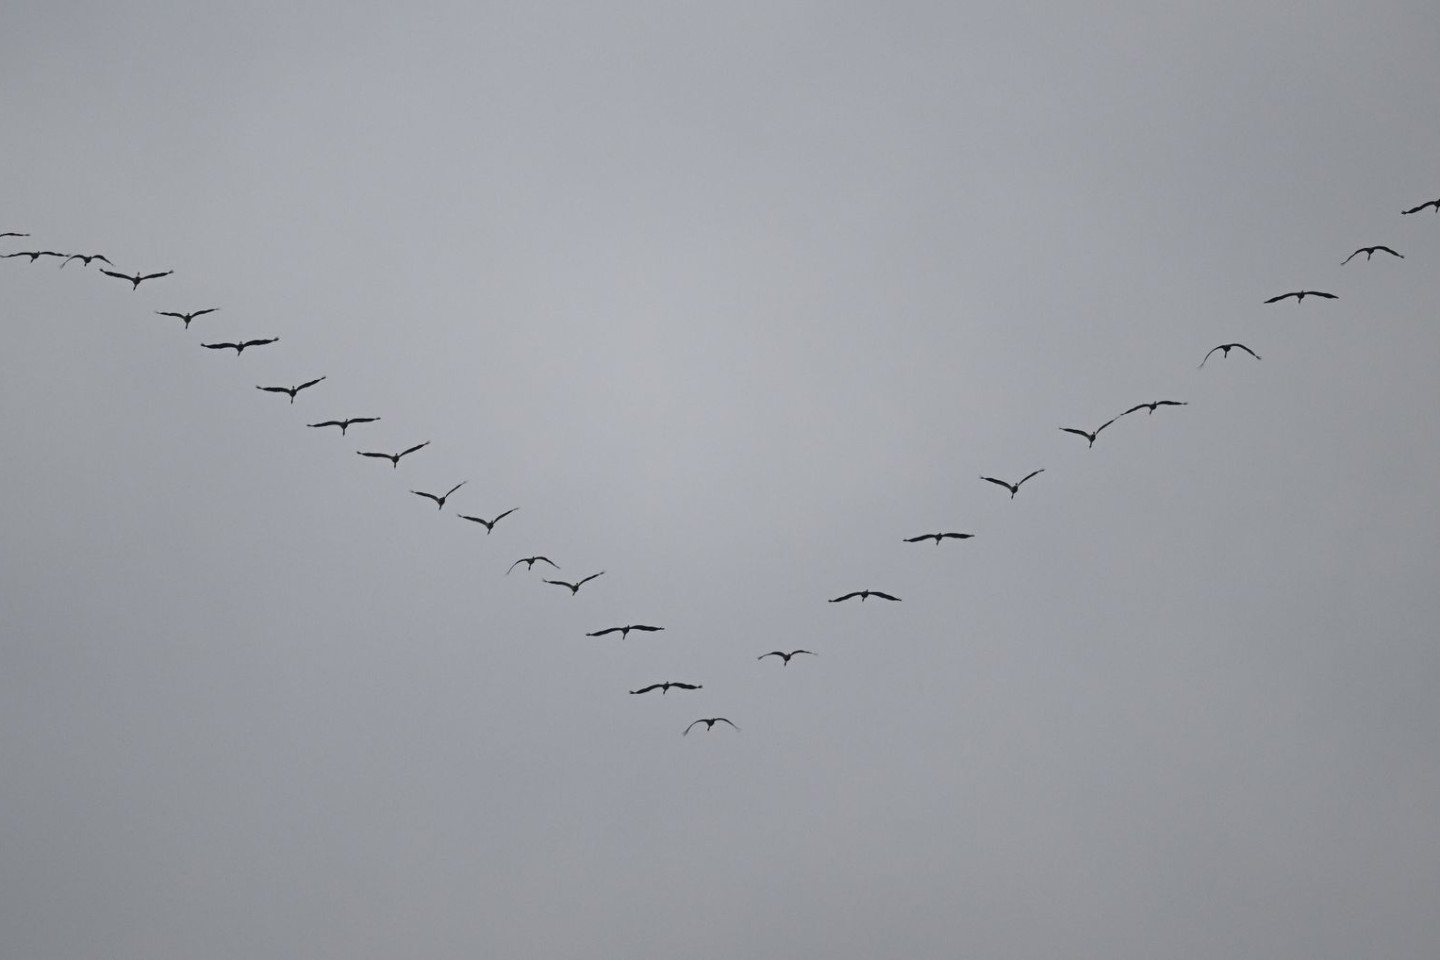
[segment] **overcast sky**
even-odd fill
[[[1440,324],[1440,214],[1399,212],[1440,196],[1440,9],[1433,2],[999,3],[619,3],[11,4],[0,32],[0,233],[0,249],[106,254],[124,272],[175,270],[136,289],[76,262],[0,260],[0,953],[28,960],[481,958],[1432,959],[1440,936]],[[1125,416],[1088,446],[1059,427],[1093,428],[1133,405],[1166,398],[1189,404]],[[239,357],[199,343],[279,336]],[[663,634],[585,637],[628,622],[665,625]],[[456,516],[514,507],[491,533]],[[443,510],[411,493],[464,481]],[[981,474],[1013,479],[1044,467],[1013,499]],[[307,422],[378,415],[343,436]],[[255,390],[326,377],[294,400]],[[420,444],[399,466],[355,455]],[[576,594],[540,581],[606,572]],[[945,529],[975,534],[938,545],[901,539]],[[213,308],[189,328],[153,311]],[[826,603],[865,587],[903,598]],[[1301,288],[1340,299],[1262,303]],[[559,572],[506,568],[538,552]],[[663,679],[704,687],[629,696]],[[812,649],[785,667],[760,653]],[[1352,259],[1373,243],[1405,254]]]

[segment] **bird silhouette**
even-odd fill
[[[1139,404],[1129,409],[1119,416],[1127,415],[1143,409],[1147,409],[1149,414],[1153,414],[1158,406],[1171,406],[1188,405],[1188,402],[1183,402],[1163,400]]]
[[[503,512],[492,519],[488,520],[475,516],[456,514],[463,519],[483,525],[486,529],[488,535],[492,532],[495,524],[505,517],[516,511],[519,508],[512,508]]]
[[[852,592],[830,600],[828,602],[835,603],[844,601],[858,596],[863,602],[870,596],[874,596],[891,601],[900,602],[900,598],[883,592],[866,589],[861,591]]]
[[[792,657],[799,654],[818,655],[811,651],[803,649],[796,649],[787,653],[783,651],[775,650],[757,657],[757,660],[762,660],[767,657],[772,656],[776,656],[782,658],[783,662],[782,666],[787,666]]]
[[[1043,467],[1030,473],[1014,484],[995,478],[981,475],[980,479],[1002,486],[1010,490],[1010,497],[1013,501],[1015,495],[1020,487],[1030,479],[1045,471]]]
[[[207,308],[189,313],[166,311],[155,311],[156,315],[171,317],[180,319],[184,322],[184,327],[187,331],[191,321],[197,317],[215,312],[220,308]]]
[[[390,459],[392,462],[392,468],[397,467],[400,459],[429,445],[430,441],[427,441],[397,453],[393,454],[377,452],[372,452],[356,451],[358,455],[368,457]]]
[[[1252,350],[1243,344],[1239,343],[1228,343],[1219,345],[1211,349],[1206,355],[1197,369],[1203,368],[1204,364],[1215,351],[1222,351],[1222,358],[1227,358],[1231,349],[1239,349],[1249,354],[1258,361],[1261,357]]]
[[[621,627],[614,627],[587,633],[586,637],[599,637],[618,632],[622,634],[622,639],[626,639],[631,630],[646,632],[659,632],[666,629],[662,627],[640,624],[632,624]]]
[[[920,535],[909,538],[904,538],[903,542],[912,543],[921,542],[928,539],[933,539],[937,547],[943,539],[963,539],[972,538],[974,534],[951,532],[938,532],[936,533]]]
[[[507,575],[517,566],[522,563],[527,564],[527,570],[533,570],[533,564],[538,561],[542,561],[554,568],[558,570],[559,566],[546,557],[538,555],[520,559],[514,562],[507,571]]]
[[[29,257],[32,264],[40,257],[45,256],[50,256],[63,258],[68,255],[58,252],[50,251],[23,251],[3,255],[4,258]]]
[[[6,232],[0,234],[0,238],[12,237],[21,238],[30,236],[30,233]]]
[[[1374,253],[1378,251],[1387,253],[1404,260],[1404,256],[1395,251],[1387,246],[1381,245],[1363,247],[1358,249],[1342,262],[1342,266],[1361,253],[1365,253],[1368,262]]]
[[[338,426],[344,436],[349,426],[358,423],[378,422],[381,418],[377,417],[359,417],[355,418],[349,418],[342,420],[330,420],[306,425],[309,427],[316,428],[321,428],[331,426]]]
[[[468,481],[462,480],[443,495],[438,495],[431,493],[415,490],[411,490],[412,494],[433,500],[437,505],[437,509],[443,509],[445,503],[449,496],[461,487],[465,485]]]
[[[1402,215],[1414,214],[1423,210],[1427,207],[1434,207],[1437,213],[1440,213],[1440,199],[1428,201],[1410,209],[1402,211]]]
[[[1301,303],[1306,296],[1310,296],[1333,300],[1338,298],[1336,295],[1325,292],[1309,290],[1302,290],[1298,291],[1293,291],[1270,298],[1264,301],[1265,304],[1269,304],[1279,302],[1291,297],[1296,298],[1297,304]]]
[[[256,339],[237,342],[202,343],[201,346],[208,349],[234,349],[238,358],[247,348],[271,344],[278,341],[279,337],[274,338]]]
[[[256,388],[262,391],[288,394],[291,404],[293,404],[296,394],[301,391],[317,384],[327,378],[323,376],[295,386],[288,387],[274,386],[270,387],[262,386]]]
[[[606,571],[601,571],[573,583],[569,582],[553,580],[543,580],[544,583],[563,586],[568,588],[572,591],[572,596],[576,595],[581,586],[590,581],[602,575]]]
[[[1102,424],[1092,432],[1088,432],[1082,429],[1076,428],[1059,428],[1061,431],[1077,435],[1088,439],[1087,449],[1093,447],[1093,444],[1101,431],[1115,422],[1118,416]]]
[[[687,690],[692,690],[701,689],[703,685],[699,685],[677,682],[666,681],[666,682],[652,684],[636,690],[628,691],[632,695],[645,693],[656,689],[660,689],[663,695],[672,687]]]
[[[101,254],[81,255],[83,254],[73,254],[66,257],[60,265],[61,270],[72,260],[78,259],[82,261],[82,266],[88,267],[92,261],[99,260],[112,266],[114,265],[108,258]]]
[[[144,281],[164,277],[173,274],[173,270],[166,271],[142,275],[137,271],[134,275],[127,275],[123,273],[107,270],[102,268],[100,272],[108,276],[114,277],[125,280],[132,283],[132,291],[137,290],[139,285]]]
[[[698,719],[693,722],[682,732],[682,736],[687,735],[690,730],[695,726],[701,723],[706,724],[707,731],[711,730],[717,722],[724,722],[731,726],[738,731],[740,729],[725,717],[714,717],[712,718],[704,718]]]

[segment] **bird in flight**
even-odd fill
[[[409,454],[417,451],[428,445],[431,441],[427,441],[397,453],[393,454],[377,452],[371,452],[357,451],[358,455],[369,457],[389,459],[392,460],[392,467],[398,467],[398,463],[400,459]]]
[[[1120,415],[1121,416],[1136,412],[1142,409],[1147,409],[1149,414],[1153,414],[1158,406],[1171,406],[1188,405],[1188,402],[1182,402],[1163,400],[1146,403],[1141,403],[1129,409]]]
[[[487,531],[487,535],[492,532],[495,524],[505,517],[516,511],[519,508],[512,508],[503,512],[490,520],[475,516],[457,514],[460,518],[483,525]]]
[[[1222,352],[1222,358],[1228,358],[1229,350],[1238,348],[1249,354],[1258,361],[1261,357],[1245,345],[1238,343],[1220,344],[1211,349],[1206,355],[1197,369],[1202,368],[1211,355],[1218,350]]]
[[[1387,246],[1381,245],[1363,247],[1358,249],[1342,262],[1342,266],[1361,253],[1365,253],[1368,262],[1375,252],[1379,251],[1387,253],[1404,260],[1404,256],[1395,251]]]
[[[1437,213],[1440,213],[1440,199],[1436,199],[1421,204],[1408,210],[1402,211],[1402,215],[1414,214],[1423,210],[1427,207],[1434,207]]]
[[[1030,479],[1039,474],[1044,472],[1044,468],[1040,468],[1027,475],[1017,482],[1013,484],[1007,482],[996,478],[985,476],[980,477],[980,479],[1002,486],[1010,490],[1012,500],[1020,487]]]
[[[41,256],[65,257],[65,254],[52,251],[26,251],[22,252],[17,252],[4,255],[4,258],[29,257],[32,264]]]
[[[799,654],[818,655],[811,651],[803,649],[797,649],[787,653],[783,651],[777,650],[761,655],[757,660],[762,660],[766,657],[775,656],[782,658],[783,662],[782,666],[787,666],[792,657]]]
[[[411,490],[412,494],[433,500],[437,503],[437,509],[443,509],[445,502],[451,494],[469,481],[462,480],[443,495],[438,495],[431,493],[415,490]]]
[[[30,236],[30,233],[6,232],[0,234],[0,238],[13,237],[21,238]]]
[[[257,389],[267,392],[285,393],[289,395],[290,403],[293,404],[296,394],[301,391],[313,386],[326,379],[323,375],[322,377],[291,387],[273,386],[269,387],[257,385]]]
[[[114,265],[108,258],[101,254],[81,255],[83,254],[73,254],[66,257],[60,265],[62,269],[72,260],[78,259],[82,261],[82,265],[88,267],[93,260],[100,260],[112,266]]]
[[[852,592],[830,600],[827,602],[836,603],[841,602],[856,597],[861,597],[862,603],[870,596],[874,596],[891,601],[900,602],[900,598],[883,592],[866,589],[861,591]]]
[[[951,532],[938,533],[926,534],[904,539],[903,542],[912,543],[921,542],[928,539],[933,539],[937,547],[943,539],[963,539],[972,538],[974,534]]]
[[[1281,301],[1288,298],[1292,297],[1296,298],[1297,304],[1301,303],[1306,296],[1312,296],[1331,300],[1338,299],[1336,295],[1325,292],[1309,290],[1303,290],[1299,291],[1293,291],[1267,299],[1264,303],[1269,304]]]
[[[546,557],[537,555],[516,560],[507,571],[507,575],[517,566],[522,563],[527,564],[527,571],[533,570],[533,564],[538,561],[542,561],[556,569],[560,569],[557,564]]]
[[[711,730],[717,722],[723,722],[731,726],[738,731],[740,729],[725,717],[714,717],[712,718],[704,718],[698,719],[693,722],[682,732],[682,736],[687,735],[690,730],[695,726],[701,723],[706,724],[707,731]]]
[[[1084,437],[1088,440],[1087,448],[1093,447],[1093,444],[1101,431],[1115,422],[1118,416],[1098,426],[1093,432],[1088,432],[1082,429],[1076,428],[1058,428],[1062,431]]]
[[[128,275],[118,272],[102,269],[101,273],[113,277],[125,280],[132,283],[132,291],[137,290],[140,283],[148,280],[165,277],[172,274],[174,270],[169,270],[150,274],[142,275],[137,271],[134,275]]]
[[[662,631],[666,628],[641,624],[632,624],[621,627],[614,627],[587,633],[586,637],[598,637],[618,632],[622,634],[622,639],[627,639],[629,631],[634,630],[644,632],[657,632]]]
[[[184,328],[188,330],[188,326],[192,320],[200,316],[212,313],[217,312],[219,308],[208,308],[188,313],[165,311],[155,311],[156,315],[171,317],[181,319],[184,324]]]
[[[331,420],[318,423],[307,424],[308,427],[317,428],[321,428],[331,426],[339,426],[343,436],[350,425],[358,423],[367,423],[379,421],[382,418],[376,417],[359,417],[357,418],[349,418],[342,420]]]
[[[687,690],[692,690],[701,689],[703,685],[697,685],[678,682],[665,681],[667,682],[652,684],[636,690],[629,691],[630,694],[642,694],[655,689],[660,689],[663,695],[672,687]]]
[[[563,586],[569,588],[573,596],[577,594],[579,589],[587,582],[601,576],[606,571],[601,571],[573,583],[553,580],[543,580],[544,583]]]
[[[238,358],[245,349],[278,342],[279,338],[272,338],[248,340],[239,342],[202,343],[201,346],[210,349],[235,349]]]

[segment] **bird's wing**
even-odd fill
[[[103,269],[99,271],[106,275],[130,281],[132,278],[122,273]]]
[[[947,532],[937,535],[941,538],[950,538],[963,539],[972,538],[973,534],[960,533],[956,532]]]
[[[470,521],[479,523],[488,527],[489,523],[482,518],[473,516],[457,514],[458,517]]]
[[[245,342],[239,346],[246,347],[250,347],[270,344],[278,341],[278,337],[274,338],[268,338],[244,341]]]
[[[1044,472],[1044,468],[1040,468],[1027,475],[1015,484],[1017,488],[1025,483],[1025,482],[1039,474]]]
[[[362,417],[360,418],[351,418],[346,421],[346,426],[358,423],[378,422],[381,418],[377,417]]]
[[[717,717],[712,719],[712,726],[714,722],[724,722],[731,726],[738,731],[739,730],[738,726],[734,725],[731,721],[726,718],[721,717]]]
[[[442,498],[434,494],[426,492],[411,490],[412,494],[424,497],[436,502],[440,504]]]
[[[227,348],[239,350],[240,345],[235,343],[225,342],[221,343],[202,343],[200,346],[211,349],[223,349]]]
[[[762,660],[766,657],[773,656],[778,656],[785,660],[786,656],[782,651],[772,651],[757,657],[757,660]]]
[[[1291,293],[1287,293],[1273,297],[1264,301],[1267,304],[1278,302],[1293,296],[1298,298],[1298,293],[1292,292]]]
[[[1164,401],[1157,401],[1155,406],[1180,405],[1188,405],[1188,402],[1183,402],[1163,400]]]
[[[160,278],[167,276],[173,273],[173,269],[138,277],[140,281],[151,279]]]
[[[869,595],[892,601],[900,602],[900,598],[883,592],[871,590]]]
[[[326,379],[328,379],[324,376],[323,376],[304,383],[294,388],[296,392],[313,386]]]
[[[577,585],[566,582],[545,579],[541,581],[548,584],[567,586],[567,588],[576,589]]]
[[[793,656],[798,654],[819,655],[811,651],[804,649],[799,649],[791,651],[790,655]]]
[[[307,427],[313,427],[342,426],[341,422],[332,420],[313,424],[307,424]]]
[[[1073,428],[1067,428],[1061,427],[1060,430],[1064,432],[1068,432],[1088,439],[1092,436],[1090,433],[1081,429]]]
[[[533,559],[536,561],[543,561],[550,565],[557,570],[561,568],[551,560],[542,556],[538,556]]]
[[[927,534],[909,538],[904,538],[903,542],[911,543],[918,542],[928,539],[935,535]]]
[[[702,685],[692,684],[677,682],[671,682],[670,686],[682,689],[693,690],[702,688]]]
[[[162,311],[155,311],[156,316],[157,315],[172,317],[184,320],[193,319],[193,317],[188,318],[185,314],[176,312]]]
[[[616,627],[608,628],[599,631],[587,633],[586,637],[598,637],[621,631],[622,628]]]
[[[289,388],[283,387],[271,387],[257,386],[257,389],[268,392],[289,393]]]
[[[1256,359],[1261,359],[1259,355],[1245,345],[1238,343],[1230,345],[1234,348],[1239,348],[1249,354]]]
[[[646,686],[636,690],[628,691],[632,694],[642,694],[661,687],[664,685],[657,683]]]
[[[430,440],[411,447],[402,452],[400,456],[404,456],[417,451],[430,444]]]
[[[491,522],[492,525],[519,509],[517,508],[511,508],[496,516]]]
[[[1127,415],[1147,408],[1150,404],[1141,403],[1125,411],[1121,414],[1119,416]]]
[[[1366,252],[1366,248],[1359,248],[1342,262],[1342,266],[1349,263],[1348,262],[1356,256],[1363,252]]]
[[[841,602],[861,595],[860,592],[851,592],[831,600],[828,602]]]
[[[1328,299],[1338,299],[1338,296],[1330,293],[1319,291],[1307,291],[1310,295]]]
[[[1209,351],[1202,360],[1202,362],[1197,369],[1202,368],[1214,352],[1222,350],[1222,346],[1216,346]]]
[[[90,258],[85,257],[85,255],[72,254],[65,258],[61,265],[62,268],[74,259],[79,259],[86,260],[87,264],[88,264]]]
[[[1097,435],[1106,428],[1114,423],[1118,417],[1118,416],[1107,421],[1096,428],[1095,435]]]
[[[463,480],[459,483],[458,483],[447,492],[442,499],[446,499],[462,486],[463,486],[469,481]]]
[[[218,312],[219,308],[208,308],[193,312],[190,316],[192,320],[197,317],[211,313]]]
[[[705,722],[704,720],[696,720],[686,727],[685,731],[682,732],[682,736],[687,735],[690,730],[696,725]]]
[[[369,457],[389,459],[391,455],[389,454],[378,452],[370,452],[356,451],[358,455]]]
[[[576,585],[577,589],[581,585],[602,575],[606,572],[601,570],[600,572],[588,576],[580,580]]]
[[[523,558],[513,563],[507,570],[507,574],[512,571],[513,571],[514,567],[526,562],[528,558]]]
[[[1396,251],[1386,246],[1380,245],[1373,248],[1376,250],[1385,252],[1399,258],[1404,259],[1404,256],[1400,254]]]
[[[999,485],[1008,489],[1011,489],[1011,485],[1004,481],[996,478],[985,476],[980,477],[980,479]]]

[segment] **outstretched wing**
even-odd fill
[[[664,630],[666,628],[655,626],[639,624],[629,626],[631,630],[646,632],[659,632]]]
[[[125,275],[125,274],[101,268],[100,272],[103,274],[133,282],[132,277]]]
[[[698,719],[686,727],[685,731],[682,732],[682,736],[687,735],[690,730],[696,725],[707,722],[702,719]]]
[[[462,486],[464,486],[468,481],[463,480],[448,491],[446,493],[441,499],[446,499]]]
[[[174,272],[173,269],[161,272],[155,273],[138,277],[138,280],[143,282],[144,280],[160,278],[170,275]]]
[[[437,504],[441,502],[442,498],[434,494],[426,492],[411,490],[411,493],[431,500],[437,502]]]
[[[533,558],[534,561],[543,561],[558,570],[559,566],[547,558],[542,556],[538,556]]]
[[[1342,266],[1348,264],[1349,261],[1361,253],[1366,253],[1373,252],[1373,248],[1359,248],[1342,262]]]
[[[342,422],[334,420],[311,424],[307,424],[307,427],[317,428],[318,427],[337,426],[342,426]]]
[[[503,512],[490,521],[491,527],[505,517],[519,509],[517,508],[512,508]]]
[[[297,392],[313,386],[328,378],[322,375],[322,377],[314,379],[299,385],[293,389]]]
[[[359,418],[351,418],[343,422],[345,426],[353,425],[359,423],[378,422],[382,418],[376,417],[361,417]]]
[[[1114,423],[1119,416],[1111,419],[1100,425],[1094,432],[1096,436],[1106,428]]]
[[[278,341],[278,337],[274,338],[247,340],[238,346],[246,348],[263,345],[267,345]]]
[[[712,725],[716,722],[724,722],[731,726],[738,731],[740,729],[726,718],[722,717],[718,717],[716,718],[712,718]]]
[[[681,689],[692,690],[701,689],[702,685],[677,682],[670,682],[670,686]]]
[[[901,598],[879,591],[871,590],[870,595],[891,601],[900,602]]]
[[[954,532],[947,532],[936,535],[940,538],[947,538],[964,539],[971,538],[975,535],[971,534]]]
[[[934,534],[927,534],[925,535],[921,535],[909,538],[904,538],[903,542],[911,543],[920,542],[938,536]]]
[[[836,602],[841,602],[852,598],[861,596],[861,592],[852,592],[830,600],[829,602],[835,603]]]
[[[1141,403],[1125,411],[1121,414],[1119,416],[1127,415],[1150,407],[1150,404],[1145,403]]]
[[[565,586],[573,591],[578,588],[578,584],[572,584],[568,582],[543,579],[542,583]]]
[[[240,348],[240,344],[228,342],[220,343],[202,343],[201,346],[210,349],[235,349],[238,351]]]
[[[1372,250],[1385,252],[1403,260],[1405,257],[1387,246],[1382,245],[1378,245]]]
[[[1314,296],[1331,300],[1338,299],[1338,296],[1327,292],[1317,291],[1306,291],[1308,295]]]
[[[1061,427],[1060,431],[1071,433],[1083,437],[1090,440],[1092,436],[1089,432],[1076,428],[1067,428]]]
[[[657,683],[646,686],[636,690],[629,691],[630,694],[642,694],[652,690],[661,688],[664,685]]]
[[[1011,489],[1011,485],[1004,481],[996,478],[985,476],[980,477],[980,479],[999,485],[1007,489]]]
[[[600,572],[593,574],[582,579],[575,584],[576,588],[604,574],[605,570]]]
[[[1260,355],[1256,354],[1253,350],[1240,343],[1230,344],[1231,347],[1240,349],[1249,354],[1257,360],[1261,359]]]
[[[1264,301],[1267,304],[1278,302],[1290,297],[1299,297],[1298,292],[1291,292],[1273,297]]]
[[[402,457],[419,450],[428,445],[429,445],[430,441],[426,441],[405,450],[398,455]]]
[[[804,649],[797,649],[790,652],[790,656],[792,657],[799,654],[818,655],[812,651]]]
[[[1161,401],[1157,401],[1155,405],[1158,406],[1188,405],[1188,402],[1183,402],[1163,400]]]
[[[757,657],[757,661],[762,660],[766,657],[773,656],[781,657],[783,659],[788,659],[785,653],[778,651],[772,651]]]
[[[257,389],[268,392],[289,393],[291,389],[284,387],[273,387],[257,386]]]
[[[490,522],[478,517],[467,515],[457,514],[457,516],[463,519],[481,524],[488,528],[490,526]],[[516,561],[520,563],[524,561]]]
[[[1031,472],[1014,485],[1018,488],[1030,479],[1044,472],[1044,467]]]
[[[391,455],[386,453],[376,452],[372,452],[356,451],[358,455],[368,457],[390,459]]]
[[[611,627],[599,631],[586,633],[586,637],[599,637],[618,632],[622,632],[623,628],[617,627]]]
[[[1223,346],[1216,346],[1209,351],[1202,360],[1202,364],[1198,365],[1197,369],[1203,368],[1203,367],[1213,353],[1222,350]]]

